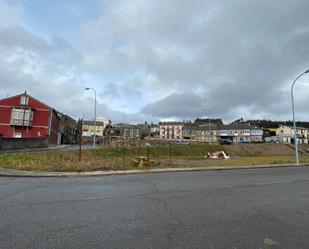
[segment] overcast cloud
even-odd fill
[[[253,1],[239,0],[195,0],[187,1],[139,0],[93,1],[92,5],[83,1],[69,1],[70,3],[43,1],[47,7],[41,9],[28,0],[19,2],[0,0],[0,97],[17,94],[25,90],[35,97],[76,118],[81,117],[84,112],[87,118],[92,118],[93,100],[92,94],[84,91],[85,86],[95,87],[98,95],[98,114],[103,115],[114,121],[137,122],[149,121],[193,119],[205,115],[223,119],[227,121],[242,117],[248,118],[291,119],[290,86],[295,77],[309,67],[309,19],[308,14],[309,2],[305,0],[290,1],[266,0]],[[308,120],[309,112],[309,76],[304,76],[295,86],[297,119]],[[44,16],[49,9],[60,17],[55,20],[46,20]]]

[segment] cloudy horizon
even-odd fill
[[[20,94],[26,90],[32,96],[75,118],[82,117],[84,112],[87,119],[93,118],[93,92],[85,91],[85,87],[96,88],[98,105],[98,116],[104,116],[115,122],[125,122],[136,123],[166,120],[193,120],[200,117],[222,118],[225,122],[240,118],[254,119],[291,120],[290,87],[295,78],[309,68],[309,18],[307,13],[309,2],[304,0],[282,2],[278,0],[269,1],[219,0],[164,1],[160,0],[95,0],[90,2],[79,0],[64,1],[30,0],[0,0],[0,98]],[[308,121],[309,91],[309,76],[304,74],[295,87],[295,104],[297,120]]]

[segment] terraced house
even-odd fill
[[[219,131],[217,126],[212,124],[208,125],[198,125],[194,123],[186,123],[185,125],[184,123],[183,134],[183,138],[186,139],[195,141],[212,142],[217,142],[218,140],[218,135]]]
[[[220,139],[228,139],[232,141],[234,143],[244,143],[259,142],[263,142],[263,136],[264,132],[262,128],[255,127],[247,124],[240,124],[236,123],[238,124],[223,125],[219,127],[219,135]]]
[[[184,123],[182,122],[161,122],[159,123],[160,129],[160,139],[175,140],[183,139],[183,133]]]

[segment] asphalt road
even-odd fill
[[[160,249],[165,248],[246,248],[309,248],[309,167],[290,167],[285,168],[246,170],[215,171],[157,174],[129,175],[123,176],[71,178],[0,178],[0,248],[59,248],[63,249],[90,248]]]

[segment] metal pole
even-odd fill
[[[95,102],[94,117],[94,136],[93,147],[96,148],[96,93],[95,89],[93,89],[95,96]]]
[[[210,117],[208,117],[208,141],[210,144]]]
[[[89,89],[93,90],[95,99],[94,115],[94,131],[93,144],[93,148],[96,148],[96,92],[94,88],[85,88],[85,90],[89,90]]]
[[[308,70],[298,76],[294,81],[291,87],[291,98],[292,106],[293,122],[294,137],[295,151],[295,157],[297,166],[299,164],[299,160],[298,145],[296,129],[295,113],[294,108],[294,101],[293,90],[294,86],[298,79],[304,75],[304,74],[309,73],[309,68]]]

